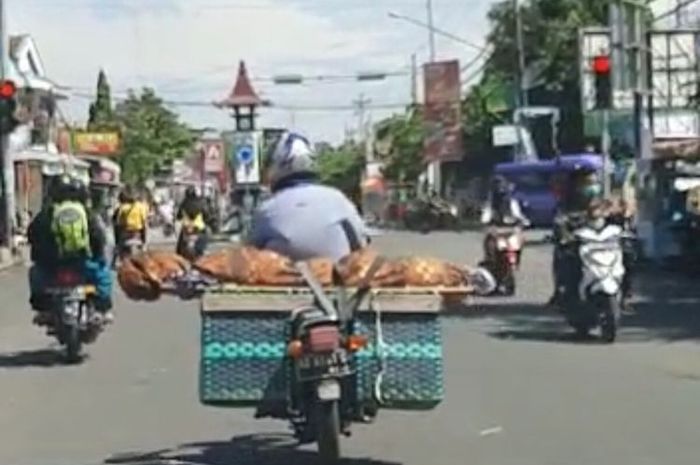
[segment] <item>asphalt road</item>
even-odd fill
[[[634,313],[626,315],[620,341],[610,347],[591,341],[576,341],[560,319],[541,307],[550,292],[550,247],[534,244],[526,250],[518,295],[509,299],[480,299],[446,317],[446,401],[430,413],[381,412],[375,424],[355,427],[353,436],[343,442],[346,465],[432,465],[455,464],[484,465],[666,465],[697,464],[700,459],[700,291],[692,281],[664,271],[646,272],[639,287],[644,294],[634,302]],[[151,304],[137,304],[117,295],[117,323],[89,350],[90,358],[80,366],[61,366],[51,340],[30,324],[24,268],[0,273],[0,463],[19,465],[118,463],[137,464],[188,462],[207,465],[276,464],[294,465],[309,462],[314,456],[309,447],[295,449],[283,422],[254,420],[251,411],[216,409],[197,404],[197,371],[199,320],[196,304],[167,299]],[[390,233],[375,242],[386,251],[395,254],[424,253],[468,263],[478,262],[481,236],[475,233],[418,235]]]

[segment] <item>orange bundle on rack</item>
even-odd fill
[[[187,273],[190,267],[206,277],[219,282],[248,286],[302,286],[307,285],[301,273],[291,260],[274,252],[245,246],[230,248],[214,252],[201,258],[191,265],[184,259],[173,253],[158,252],[146,253],[125,260],[119,271],[118,280],[128,297],[141,300],[153,300],[158,298],[168,284]],[[373,287],[461,287],[469,284],[469,271],[458,266],[438,259],[413,257],[394,259],[384,258],[376,250],[365,248],[344,258],[336,265],[329,259],[321,258],[308,261],[308,265],[315,278],[324,286],[333,285],[333,274],[336,269],[341,283],[350,287],[368,284]]]

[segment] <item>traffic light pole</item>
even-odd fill
[[[0,246],[5,247],[9,247],[12,242],[12,236],[14,221],[14,187],[10,181],[13,167],[8,151],[8,137],[0,127],[0,185],[2,188],[2,205],[0,205],[2,212],[2,216],[0,219]],[[4,0],[0,0],[0,80],[4,80],[6,76],[6,61],[8,58],[8,43],[6,30],[5,11],[5,4]]]

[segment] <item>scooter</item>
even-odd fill
[[[591,222],[573,231],[573,240],[563,247],[572,247],[571,251],[578,255],[581,268],[580,279],[575,293],[569,292],[572,297],[566,301],[563,311],[569,324],[582,336],[587,336],[592,329],[600,327],[602,341],[609,343],[615,342],[618,330],[624,297],[623,292],[623,282],[625,275],[622,244],[623,232],[621,226],[605,224],[597,227]]]
[[[515,294],[516,290],[516,274],[520,267],[523,244],[523,238],[522,231],[519,225],[500,227],[490,229],[487,233],[484,245],[485,261],[481,264],[489,270],[496,280],[497,284],[496,292],[504,295],[511,296]]]

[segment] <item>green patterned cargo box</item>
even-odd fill
[[[368,309],[359,313],[359,317],[355,324],[355,332],[370,337],[370,343],[367,348],[356,354],[357,372],[357,395],[363,404],[377,402],[384,408],[415,409],[432,409],[442,400],[444,395],[441,321],[439,317],[441,299],[434,296],[415,294],[385,293],[379,292],[372,296]]]
[[[260,411],[284,411],[288,402],[287,381],[291,372],[286,353],[290,309],[310,304],[311,295],[301,291],[238,288],[208,294],[203,298],[200,371],[200,398],[203,403],[236,407],[257,406]],[[443,365],[441,332],[439,315],[440,299],[436,296],[402,290],[374,292],[360,312],[354,326],[355,333],[366,335],[371,343],[354,357],[356,394],[359,406],[380,404],[383,408],[426,409],[435,407],[443,398]]]

